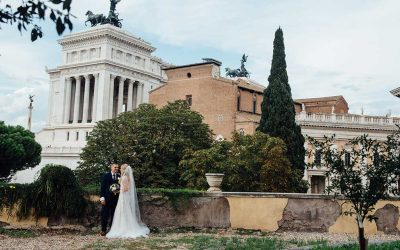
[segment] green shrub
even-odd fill
[[[187,151],[180,164],[183,173],[181,178],[187,183],[187,187],[198,189],[206,189],[208,185],[206,184],[205,173],[210,172],[217,172],[225,174],[222,184],[222,190],[226,191],[249,192],[304,192],[308,189],[301,180],[302,174],[290,167],[290,163],[286,155],[286,146],[282,140],[257,131],[254,135],[240,135],[236,133],[233,134],[232,142],[215,142],[211,148],[195,151]]]
[[[180,167],[183,173],[181,177],[182,181],[186,183],[186,187],[198,189],[202,190],[206,190],[208,187],[205,176],[206,173],[225,173],[229,166],[229,151],[232,147],[232,143],[227,141],[215,141],[210,148],[194,151],[187,151],[183,158],[180,162]]]
[[[13,208],[17,208],[17,216],[21,218],[26,217],[32,212],[36,218],[44,216],[46,217],[55,216],[55,217],[64,216],[72,218],[80,218],[85,209],[87,203],[84,197],[84,193],[77,181],[71,169],[64,166],[49,164],[42,169],[38,178],[33,184],[4,184],[0,186],[0,194],[2,198],[0,202],[0,207],[5,207],[10,208],[10,213]]]
[[[86,203],[84,198],[83,191],[79,185],[72,170],[65,166],[48,164],[42,169],[39,177],[35,182],[36,195],[33,198],[33,207],[37,216],[59,216],[64,215],[64,216],[77,218],[81,215],[85,208]]]
[[[5,208],[9,208],[10,215],[13,210],[12,208],[17,208],[18,203],[20,203],[19,208],[16,212],[19,217],[25,217],[24,215],[29,213],[29,206],[27,203],[31,196],[33,191],[33,184],[16,184],[0,183],[0,210]]]

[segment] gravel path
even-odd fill
[[[78,233],[72,233],[68,232],[60,233],[48,233],[38,232],[38,236],[30,238],[15,238],[4,235],[0,235],[0,249],[25,249],[23,250],[38,249],[42,250],[49,249],[80,249],[92,244],[109,245],[118,244],[122,240],[115,239],[111,240],[97,234],[85,235]],[[357,241],[357,237],[353,235],[343,234],[313,233],[298,233],[294,232],[286,233],[268,233],[264,236],[259,232],[255,232],[247,235],[239,234],[233,230],[221,230],[215,233],[184,232],[182,233],[164,233],[162,236],[158,234],[151,234],[149,238],[157,241],[158,238],[165,240],[166,239],[176,239],[190,236],[207,235],[218,237],[228,237],[232,236],[243,237],[274,237],[286,241],[307,241],[326,240],[331,244],[353,243]],[[396,235],[370,235],[368,237],[370,242],[381,242],[399,240],[400,236]],[[135,240],[128,240],[132,242],[144,240],[142,239],[137,239]]]
[[[106,240],[99,236],[91,235],[87,236],[69,235],[40,235],[39,237],[27,238],[14,238],[8,237],[0,238],[0,249],[27,249],[25,250],[41,249],[45,250],[46,249],[79,249],[88,244],[98,242],[96,241]]]

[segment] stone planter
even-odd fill
[[[207,182],[210,187],[207,191],[208,192],[221,192],[220,186],[224,176],[224,174],[218,173],[207,173],[205,174]]]

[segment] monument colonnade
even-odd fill
[[[110,79],[106,83],[109,87],[109,99],[106,106],[108,106],[108,117],[96,117],[98,105],[99,83],[99,74],[89,74],[65,77],[65,99],[63,123],[65,124],[72,123],[89,123],[104,119],[116,117],[119,114],[126,111],[130,111],[138,107],[139,104],[143,103],[143,99],[144,83],[137,80],[131,79],[116,75],[110,73]]]

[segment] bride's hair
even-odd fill
[[[130,165],[126,164],[122,164],[121,167],[121,174],[125,174],[125,172],[126,168]]]

